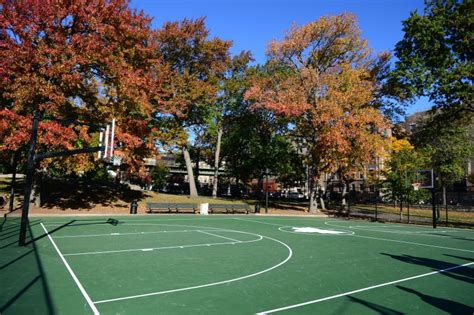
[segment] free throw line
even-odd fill
[[[52,238],[48,231],[43,224],[44,223],[40,223],[40,224],[47,235],[51,243],[55,249],[65,266],[68,271],[75,282],[77,286],[80,290],[85,299],[95,315],[96,315],[100,314],[98,310],[87,293],[82,285],[71,268],[61,252]]]
[[[241,241],[226,237],[218,235],[208,232],[200,230],[198,230],[198,232],[209,235],[217,237],[224,239],[230,240],[231,241],[238,242],[240,243]]]
[[[465,264],[452,267],[431,272],[394,281],[384,283],[364,288],[343,293],[323,298],[305,302],[265,311],[257,313],[257,315],[261,315],[273,313],[286,310],[317,303],[349,295],[382,287],[394,284],[411,280],[424,277],[447,272],[451,270],[457,269],[469,266],[474,264],[474,262],[470,262]]]

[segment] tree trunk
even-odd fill
[[[317,195],[316,189],[310,189],[310,196],[309,200],[310,200],[309,208],[309,212],[313,214],[317,213],[318,212],[318,208]]]
[[[443,185],[442,188],[442,198],[443,206],[446,206],[447,204],[447,192],[446,185]]]
[[[213,198],[217,198],[218,180],[218,174],[219,162],[220,150],[222,133],[222,129],[220,128],[219,127],[217,138],[217,142],[215,154],[215,158],[214,169],[215,167],[214,174],[213,189],[212,196]]]
[[[199,178],[200,172],[200,148],[197,148],[195,158],[195,172],[194,176],[195,180],[195,186],[197,187],[197,191],[199,194],[200,190]]]
[[[183,150],[183,153],[185,161],[187,172],[189,184],[190,192],[190,196],[192,197],[196,197],[198,196],[196,188],[195,182],[192,165],[189,153],[186,146],[184,146],[182,150]]]
[[[326,210],[324,199],[322,193],[319,197],[320,202],[321,206],[321,210]]]
[[[42,170],[41,172],[37,172],[34,177],[34,181],[32,185],[32,189],[30,199],[30,206],[41,207],[41,190],[42,174]]]
[[[318,212],[317,193],[317,187],[315,177],[316,176],[310,175],[309,184],[309,188],[308,186],[309,192],[309,212],[313,214],[317,213]]]
[[[9,208],[9,212],[12,212],[14,209],[14,202],[16,183],[16,176],[18,157],[18,151],[15,151],[15,152],[12,157],[11,161],[12,175],[11,182],[10,201]]]
[[[261,203],[262,199],[262,187],[263,179],[262,175],[259,175],[257,185],[257,189],[256,193],[259,203]]]
[[[443,205],[446,210],[447,207],[447,190],[446,185],[443,185],[442,188],[442,199]],[[437,220],[440,216],[440,207],[438,207],[436,212],[437,216]]]
[[[400,221],[401,222],[403,218],[402,212],[403,210],[403,199],[402,199],[403,197],[401,196],[399,205],[400,209],[399,212],[400,210],[399,214],[400,218],[399,217]]]
[[[348,183],[344,182],[343,181],[343,186],[342,197],[341,195],[342,199],[341,204],[342,205],[342,209],[345,210],[346,208],[347,203],[346,201],[346,197],[348,193],[348,188],[347,190]]]

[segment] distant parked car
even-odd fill
[[[303,199],[305,198],[304,194],[297,192],[289,192],[288,194],[288,198],[291,199],[296,200]]]
[[[270,198],[282,198],[282,194],[281,191],[276,191],[274,192],[270,192],[269,195]]]

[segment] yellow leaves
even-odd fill
[[[270,74],[266,77],[256,79],[245,95],[246,99],[254,101],[256,107],[262,107],[287,117],[297,126],[296,131],[300,137],[304,138],[312,163],[311,167],[317,173],[343,166],[345,172],[349,172],[386,152],[387,140],[381,133],[388,125],[379,110],[371,106],[376,90],[376,79],[372,66],[376,59],[371,57],[366,40],[362,39],[353,14],[344,13],[339,15],[323,17],[300,27],[293,25],[281,41],[273,41],[269,44],[267,52],[269,59],[267,64]]]
[[[283,40],[279,42],[275,40],[269,43],[267,50],[267,56],[271,59],[277,59],[283,61],[287,61],[291,60],[300,66],[310,66],[315,69],[324,69],[342,63],[356,63],[362,60],[368,56],[367,41],[360,38],[360,31],[356,23],[356,19],[354,15],[349,13],[343,13],[336,16],[325,16],[299,27],[294,23],[286,33]]]
[[[402,150],[406,150],[410,151],[414,150],[414,146],[406,139],[397,139],[393,137],[391,138],[392,144],[393,145],[391,147],[392,151],[396,153],[402,151]]]

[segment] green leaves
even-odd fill
[[[465,125],[457,120],[453,121],[444,118],[445,114],[431,114],[420,127],[418,132],[413,135],[414,142],[424,153],[430,160],[429,164],[436,172],[441,186],[448,186],[463,179],[466,174],[466,166],[470,158],[474,152],[473,142],[472,141],[474,133],[473,125],[469,123]]]
[[[395,50],[395,55],[399,60],[396,64],[396,68],[392,76],[410,97],[427,96],[435,103],[436,107],[454,112],[459,116],[465,114],[472,115],[474,111],[472,106],[474,93],[473,82],[474,68],[473,64],[474,56],[473,32],[474,25],[472,1],[440,0],[427,1],[427,5],[423,16],[414,11],[409,18],[403,22],[405,34],[403,40],[397,43]]]

